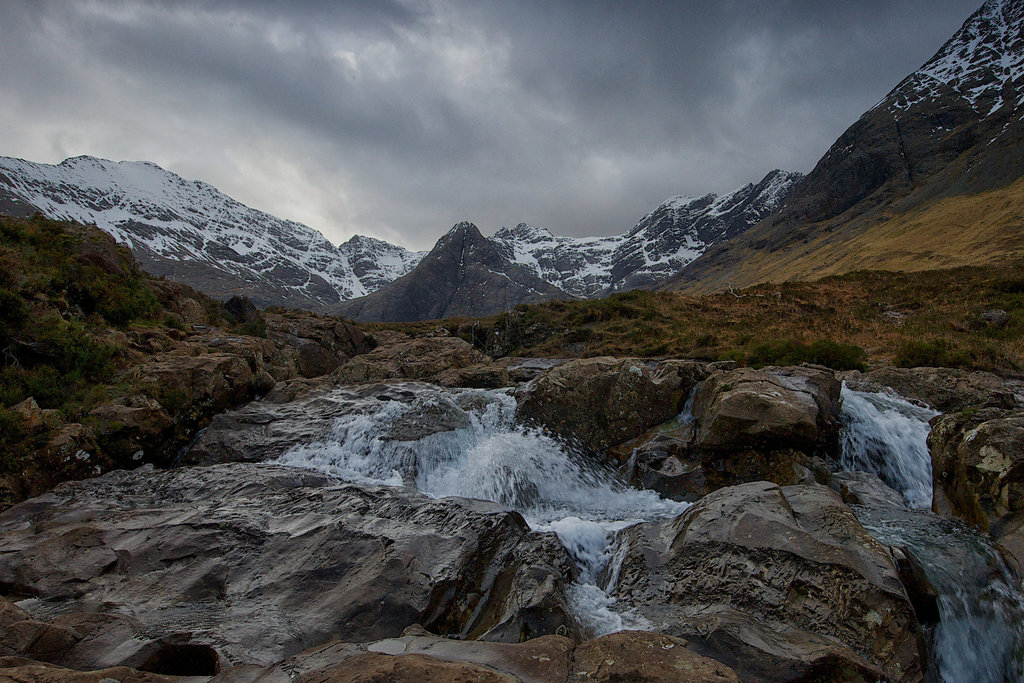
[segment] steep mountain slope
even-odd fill
[[[130,247],[148,272],[197,287],[220,299],[243,293],[260,306],[273,304],[322,310],[338,301],[366,294],[408,271],[423,256],[378,240],[358,236],[337,248],[314,229],[246,207],[205,183],[188,181],[149,162],[115,162],[89,157],[76,157],[53,166],[0,156],[0,212],[24,215],[37,211],[50,218],[75,220],[96,225]]]
[[[789,194],[781,211],[732,241],[709,250],[665,286],[698,292],[771,280],[814,278],[858,268],[918,269],[1006,261],[1022,253],[1024,191],[1014,184],[1024,170],[1022,107],[1024,100],[1024,0],[988,0],[926,64],[908,77],[855,123],[836,142],[809,175]],[[963,239],[983,223],[978,239]]]
[[[454,226],[410,272],[367,296],[338,304],[331,310],[336,314],[363,321],[408,321],[437,319],[459,315],[484,316],[507,310],[516,304],[568,297],[563,291],[536,276],[525,266],[513,263],[503,256],[492,242],[481,235],[476,226],[466,221]]]
[[[575,296],[584,298],[649,286],[672,275],[711,246],[741,233],[780,207],[793,186],[802,178],[802,174],[773,170],[758,183],[752,183],[724,195],[709,194],[699,198],[681,197],[671,198],[642,218],[634,228],[622,235],[600,238],[555,237],[548,230],[521,224],[513,229],[503,228],[491,238],[505,257],[512,261],[530,267],[536,275]]]

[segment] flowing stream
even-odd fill
[[[520,512],[533,530],[555,532],[580,569],[579,579],[568,589],[575,615],[592,637],[628,628],[650,627],[639,614],[617,611],[607,589],[615,585],[622,556],[613,542],[615,532],[636,522],[661,520],[678,515],[690,505],[621,484],[614,474],[582,459],[552,437],[514,423],[516,402],[508,391],[462,390],[423,392],[410,401],[381,401],[360,412],[339,418],[324,440],[294,447],[277,461],[283,464],[314,468],[350,481],[386,485],[411,485],[430,497],[456,496],[489,500]],[[1024,640],[1024,606],[1017,581],[992,544],[976,532],[938,519],[928,511],[931,501],[931,464],[925,441],[933,412],[891,394],[853,391],[844,385],[840,460],[846,469],[877,473],[889,486],[902,493],[910,509],[856,510],[866,528],[883,543],[903,548],[923,564],[928,580],[939,593],[940,622],[933,635],[936,677],[944,681],[985,681],[1022,680],[1019,658]],[[447,420],[457,427],[431,429],[398,438],[389,430],[402,421],[428,425]]]
[[[893,394],[854,391],[844,385],[841,442],[841,462],[846,469],[874,473],[903,496],[909,509],[853,507],[859,520],[872,535],[884,544],[897,547],[914,556],[937,595],[937,605],[940,619],[932,634],[933,676],[945,682],[993,683],[1024,680],[1024,602],[1019,581],[992,542],[986,536],[964,525],[940,519],[930,512],[932,497],[932,466],[926,442],[929,429],[928,421],[939,413],[909,402]]]
[[[850,390],[844,383],[842,393],[841,465],[848,470],[875,473],[889,486],[903,495],[908,505],[913,508],[924,509],[930,508],[932,499],[932,472],[931,459],[926,443],[929,427],[928,421],[939,413],[930,409],[913,404],[894,394],[865,392]]]
[[[315,468],[349,481],[391,485],[411,484],[430,497],[454,496],[490,500],[520,512],[533,530],[555,532],[581,571],[579,578],[568,590],[576,617],[593,636],[647,625],[638,614],[616,612],[607,590],[618,576],[612,539],[615,532],[631,524],[677,516],[690,505],[661,498],[657,493],[626,487],[611,473],[583,460],[550,436],[514,424],[516,401],[507,391],[457,390],[422,394],[410,402],[387,401],[375,413],[344,416],[336,422],[328,439],[295,447],[279,459],[278,463]],[[457,416],[464,427],[435,433],[410,441],[390,439],[382,427],[416,414]]]

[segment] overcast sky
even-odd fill
[[[979,5],[981,0],[700,0],[672,2],[569,2],[516,0],[451,2],[357,1],[76,2],[69,0],[0,0],[0,154],[53,164],[81,153],[116,160],[150,160],[187,178],[206,181],[248,205],[316,227],[335,243],[359,232],[423,250],[460,219],[473,220],[485,234],[522,221],[548,227],[558,235],[621,234],[668,196],[724,192],[759,179],[773,167],[808,172],[841,133],[903,78],[924,63]]]

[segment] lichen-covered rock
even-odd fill
[[[1024,411],[986,410],[947,414],[934,420],[928,439],[933,471],[933,510],[941,516],[957,517],[993,534],[999,542],[1012,552],[1019,562],[1024,560]]]
[[[570,361],[545,372],[520,395],[517,417],[542,426],[591,450],[603,453],[610,447],[636,437],[648,429],[678,415],[692,387],[705,375],[705,365],[696,362],[672,361],[659,364],[632,359],[600,357]]]
[[[37,597],[25,608],[38,622],[57,612],[89,612],[101,604],[105,613],[130,615],[134,634],[98,641],[75,662],[79,669],[124,665],[124,655],[137,655],[139,640],[184,636],[188,645],[214,651],[222,667],[244,662],[267,664],[333,638],[361,642],[400,635],[408,625],[419,623],[441,635],[517,641],[555,632],[576,632],[562,590],[575,571],[568,554],[553,534],[532,534],[520,516],[487,502],[452,498],[434,500],[403,488],[357,486],[297,468],[238,463],[155,472],[148,468],[62,485],[49,494],[21,503],[0,514],[0,584]]]
[[[619,543],[626,547],[618,581],[612,592],[619,609],[634,609],[663,632],[687,639],[694,650],[731,666],[743,681],[806,680],[921,680],[923,673],[922,641],[915,614],[887,548],[873,539],[833,490],[820,486],[779,487],[764,481],[719,490],[705,497],[674,520],[637,525],[621,532]]]
[[[821,456],[830,457],[836,454],[840,385],[829,370],[810,367],[789,367],[758,370],[746,368],[715,371],[697,387],[692,404],[692,413],[680,415],[609,451],[613,460],[623,467],[634,484],[674,499],[691,501],[720,488],[753,481],[769,481],[782,485],[829,482],[831,475]]]

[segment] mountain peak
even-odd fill
[[[885,106],[895,114],[927,101],[941,99],[953,92],[981,115],[990,115],[1006,104],[1016,107],[1024,103],[1020,93],[1024,80],[1024,0],[987,0],[924,66],[906,78],[876,106]]]

